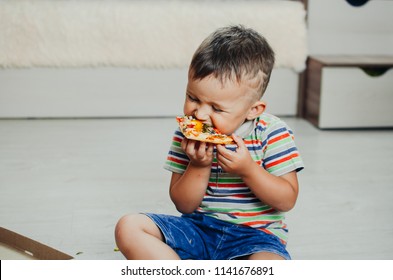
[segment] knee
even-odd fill
[[[128,239],[133,236],[140,227],[139,218],[140,214],[130,214],[124,216],[120,218],[116,225],[115,230],[115,238],[117,243],[121,243],[126,239]]]

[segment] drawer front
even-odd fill
[[[329,54],[333,55],[340,54],[372,54],[376,55],[393,54],[393,1],[387,0],[372,0],[360,7],[353,7],[344,0],[308,0],[308,21],[309,31],[308,35],[309,45],[309,52],[311,55],[316,54]]]
[[[326,67],[322,69],[321,90],[319,125],[320,128],[341,128],[382,127],[393,127],[393,69],[391,69],[381,76],[377,77],[371,77],[359,68],[351,67]]]

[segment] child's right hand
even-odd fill
[[[191,164],[198,167],[210,167],[212,163],[213,159],[213,144],[209,143],[192,140],[185,138],[182,141],[181,146],[189,158],[190,160],[190,164]]]

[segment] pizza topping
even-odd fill
[[[182,117],[178,117],[176,118],[179,124],[181,131],[184,135],[187,138],[199,141],[208,142],[218,144],[228,144],[233,143],[232,137],[222,134],[219,130],[215,128],[211,125],[200,121],[196,119],[191,116],[186,116]]]

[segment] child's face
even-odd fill
[[[248,84],[243,82],[239,83],[227,80],[223,83],[218,79],[211,75],[201,80],[194,80],[189,77],[186,93],[186,99],[184,105],[184,115],[193,116],[202,122],[211,124],[223,133],[229,135],[236,131],[246,119],[248,119],[252,113],[253,104],[257,101],[256,98],[255,89],[250,87]]]

